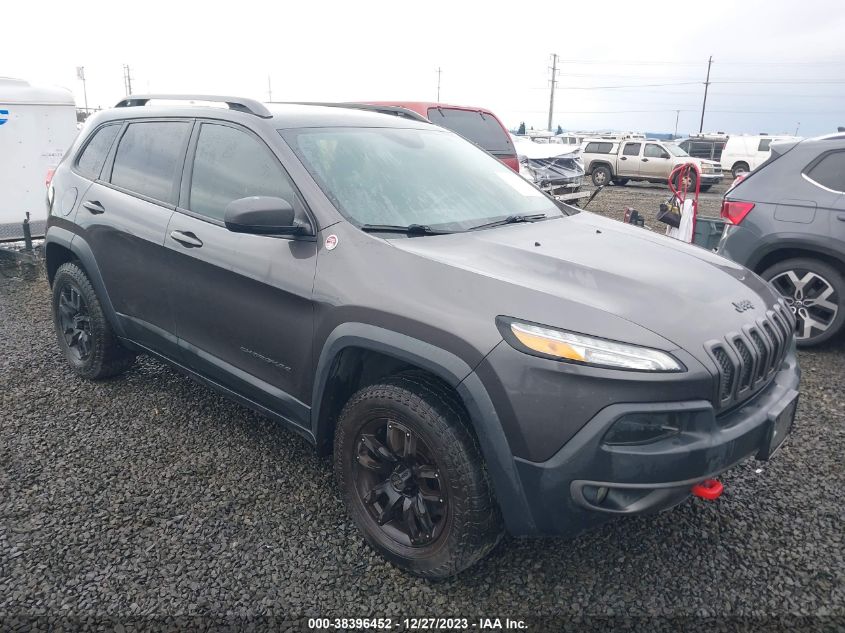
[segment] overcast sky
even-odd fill
[[[267,100],[269,75],[274,100],[336,101],[381,99],[436,100],[438,66],[442,68],[441,101],[490,107],[511,128],[523,122],[538,129],[546,127],[549,99],[550,53],[558,53],[562,60],[553,123],[568,129],[621,129],[656,132],[673,130],[679,109],[679,133],[697,131],[708,55],[714,57],[704,130],[736,132],[785,132],[812,135],[830,132],[845,124],[845,13],[840,0],[697,1],[483,2],[460,1],[417,3],[324,0],[320,2],[228,3],[146,0],[131,3],[91,1],[83,2],[20,2],[6,7],[0,49],[0,74],[73,89],[79,107],[83,105],[82,83],[76,79],[76,66],[85,66],[89,107],[110,106],[124,96],[123,63],[131,67],[133,91],[234,94]],[[596,86],[637,86],[600,89]]]

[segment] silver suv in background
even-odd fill
[[[601,139],[589,139],[583,145],[582,156],[586,173],[591,175],[593,184],[597,186],[609,184],[625,185],[630,181],[644,181],[658,183],[667,183],[673,169],[679,165],[692,162],[697,165],[701,174],[701,190],[705,191],[722,180],[722,173],[720,164],[716,162],[692,157],[675,144],[651,139],[639,139],[620,141]],[[694,188],[693,181],[686,184]]]

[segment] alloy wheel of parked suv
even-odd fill
[[[794,259],[782,262],[766,270],[762,275],[765,279],[769,280],[783,297],[796,318],[797,322],[796,332],[798,344],[804,346],[810,346],[822,343],[835,335],[840,328],[845,314],[841,308],[840,303],[845,295],[845,283],[838,271],[821,261],[806,259]]]
[[[100,302],[85,272],[74,261],[60,265],[56,273],[53,283],[52,303],[54,323],[58,342],[73,371],[81,377],[92,379],[104,378],[118,374],[132,365],[136,356],[121,346],[104,315]]]
[[[418,575],[435,578],[454,575],[482,558],[498,541],[502,533],[501,521],[481,455],[461,406],[445,386],[423,374],[410,372],[395,376],[361,390],[351,398],[342,411],[336,428],[334,461],[335,471],[347,508],[368,542],[392,563]]]

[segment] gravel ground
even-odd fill
[[[455,579],[436,583],[414,579],[385,563],[367,547],[346,515],[333,485],[330,461],[317,458],[303,440],[148,358],[122,377],[92,384],[74,377],[57,350],[49,316],[49,290],[39,267],[0,265],[0,615],[0,629],[25,628],[37,617],[42,628],[129,630],[160,624],[163,630],[206,629],[214,622],[283,630],[304,630],[308,617],[383,617],[442,616],[531,618],[531,631],[559,630],[574,617],[579,631],[590,625],[605,630],[642,623],[648,630],[685,630],[703,622],[706,630],[845,629],[845,544],[843,540],[843,455],[845,451],[845,343],[800,355],[805,377],[795,432],[772,463],[747,462],[723,477],[727,492],[715,503],[691,500],[661,515],[620,520],[572,540],[504,540],[488,559]],[[636,185],[604,190],[598,211],[629,203],[656,206],[666,189]]]

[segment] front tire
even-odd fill
[[[81,377],[88,379],[99,379],[113,376],[123,372],[133,364],[135,355],[121,346],[104,314],[99,300],[88,277],[79,265],[72,261],[60,266],[55,274],[52,291],[52,308],[54,324],[58,343],[73,371]]]
[[[806,258],[797,258],[783,261],[763,271],[760,275],[772,284],[784,298],[797,319],[797,344],[801,347],[810,347],[822,344],[835,336],[841,329],[845,320],[845,281],[839,271],[823,261]]]
[[[497,544],[503,532],[502,521],[476,440],[469,430],[467,416],[457,398],[445,385],[421,373],[407,372],[359,390],[345,405],[336,427],[334,449],[334,471],[347,509],[369,544],[391,563],[416,575],[431,578],[445,578],[456,574],[480,560]]]

